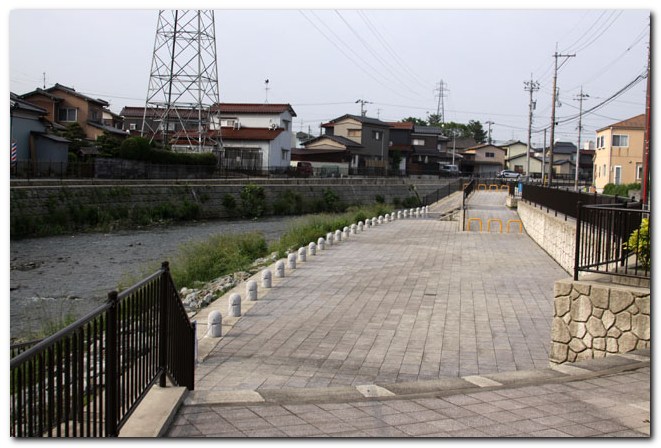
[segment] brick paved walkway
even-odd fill
[[[221,390],[317,387],[414,381],[547,367],[554,281],[568,276],[552,259],[524,234],[457,232],[458,223],[423,219],[397,220],[368,230],[319,253],[278,281],[229,332],[197,370],[196,390]],[[504,203],[504,193],[479,193],[495,204]]]

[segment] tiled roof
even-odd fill
[[[23,100],[17,95],[14,93],[10,92],[10,107],[16,109],[20,109],[36,113],[40,115],[45,115],[48,113],[47,110],[42,108],[27,101]]]
[[[597,130],[596,133],[606,129],[611,128],[617,128],[640,129],[645,129],[645,114],[640,114],[640,115],[630,118],[602,128]]]
[[[142,118],[145,111],[145,107],[137,107],[129,106],[122,109],[119,115],[128,118]],[[197,119],[198,115],[197,109],[182,108],[178,108],[177,111],[182,118],[186,118]],[[164,108],[147,108],[147,117],[150,118],[161,117],[164,112]],[[170,117],[176,117],[174,108],[170,113]]]
[[[226,114],[235,113],[271,114],[275,113],[279,114],[288,111],[293,117],[297,116],[294,110],[290,104],[283,103],[279,104],[273,104],[265,103],[267,104],[249,103],[217,103],[212,106],[212,111],[219,111]]]
[[[52,87],[45,89],[38,88],[34,91],[20,96],[23,98],[36,95],[38,94],[48,96],[55,100],[60,100],[63,99],[53,94],[54,92],[59,91],[66,92],[66,93],[83,99],[89,102],[93,102],[101,105],[105,107],[109,106],[108,102],[104,100],[96,98],[93,98],[76,91],[75,89],[57,83]]]
[[[308,141],[304,142],[304,146],[311,143],[325,138],[334,141],[343,145],[348,148],[363,148],[362,145],[350,139],[341,136],[329,135],[323,135]]]
[[[414,123],[410,122],[387,122],[388,125],[393,129],[398,129],[413,130],[414,126]]]
[[[342,120],[346,118],[350,118],[363,123],[375,125],[380,126],[389,127],[389,123],[384,122],[378,119],[363,116],[359,116],[350,114],[346,114],[332,120],[328,123],[321,125],[327,127],[331,127],[337,122]]]

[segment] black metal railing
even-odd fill
[[[194,389],[195,331],[187,316],[170,275],[168,264],[164,262],[160,270],[121,293],[111,292],[106,303],[79,320],[14,357],[10,363],[10,435],[14,437],[114,437],[149,390],[157,381],[164,388],[168,376],[175,385]]]
[[[429,205],[442,199],[448,196],[457,191],[461,191],[463,183],[461,179],[456,179],[448,182],[446,185],[437,189],[433,192],[426,195],[421,199],[421,205],[424,206]]]
[[[623,277],[644,278],[650,278],[651,228],[649,224],[651,210],[642,210],[639,204],[630,204],[626,207],[615,205],[590,205],[584,206],[580,202],[577,206],[576,239],[574,270],[574,280],[578,280],[579,272],[588,272],[606,274]]]
[[[611,196],[559,188],[553,188],[525,183],[522,186],[522,199],[530,203],[534,203],[542,208],[546,208],[547,212],[553,211],[557,217],[558,213],[564,214],[565,220],[568,217],[577,218],[577,205],[580,201],[583,205],[622,205],[628,203],[629,199],[625,197]]]

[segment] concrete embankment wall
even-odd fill
[[[649,348],[651,344],[650,327],[650,293],[649,282],[641,281],[636,284],[624,284],[625,280],[592,274],[575,282],[572,278],[558,280],[554,286],[554,315],[551,333],[551,350],[549,358],[552,365],[604,357],[610,354],[626,353],[633,350]],[[536,207],[519,201],[517,206],[518,212],[528,234],[569,273],[573,275],[575,249],[576,221]]]
[[[76,213],[81,210],[85,213],[115,213],[119,216],[131,209],[152,209],[156,207],[178,207],[195,205],[196,217],[202,219],[219,219],[235,217],[237,212],[226,208],[227,196],[233,197],[239,208],[241,203],[240,194],[247,184],[263,186],[266,198],[267,214],[273,213],[273,203],[289,192],[295,193],[304,201],[324,200],[324,193],[330,191],[344,204],[351,205],[374,203],[379,198],[391,203],[417,196],[421,198],[447,185],[449,179],[423,179],[343,178],[339,179],[272,179],[188,181],[79,181],[70,183],[54,181],[13,182],[10,189],[10,206],[13,224],[19,225],[21,221],[40,219],[56,214]]]

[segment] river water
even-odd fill
[[[206,239],[211,235],[261,231],[268,241],[277,240],[295,218],[289,216],[243,221],[212,221],[173,226],[107,233],[91,233],[10,241],[10,338],[29,338],[42,329],[44,323],[72,317],[80,317],[95,308],[105,300],[109,292],[128,280],[156,270],[162,261],[167,261],[176,253],[180,245]]]

